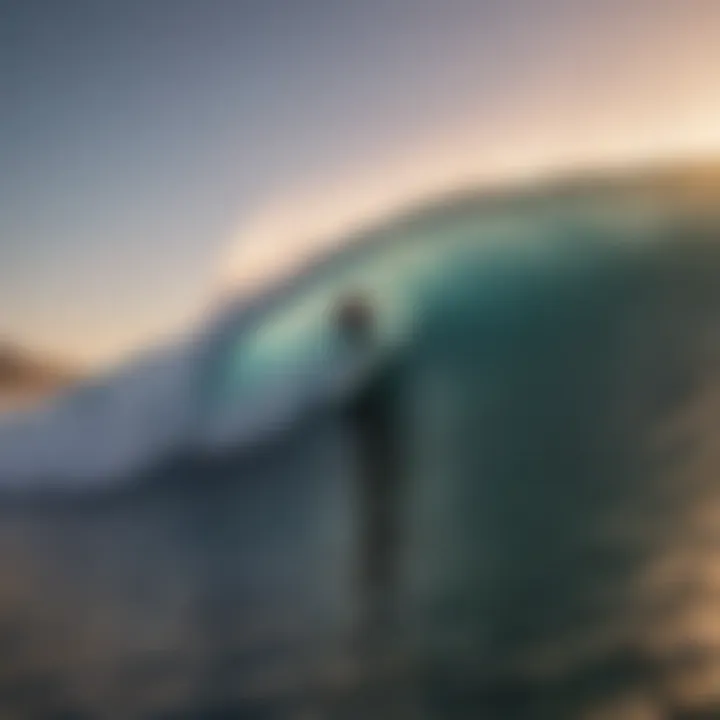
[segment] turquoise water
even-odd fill
[[[270,442],[215,457],[186,457],[106,493],[68,498],[10,498],[3,503],[0,536],[0,710],[3,717],[283,718],[328,717],[621,719],[720,717],[720,457],[717,440],[720,423],[720,256],[710,200],[692,204],[680,190],[648,189],[647,180],[639,191],[615,185],[481,202],[459,202],[386,227],[262,301],[262,312],[225,336],[201,388],[212,390],[211,411],[219,413],[324,372],[338,361],[329,317],[337,297],[361,287],[378,303],[386,348],[403,341],[410,350],[402,437],[409,467],[396,602],[403,610],[372,688],[362,687],[352,644],[357,605],[357,505],[354,500],[352,443],[332,406],[312,420],[303,417]]]

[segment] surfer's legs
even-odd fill
[[[389,653],[393,653],[397,644],[400,621],[398,604],[399,554],[401,547],[402,501],[404,478],[401,466],[397,429],[388,422],[379,422],[376,415],[373,422],[358,422],[354,428],[357,463],[356,467],[358,526],[357,585],[359,613],[356,630],[358,660],[368,670],[382,662]]]
[[[372,716],[379,720],[417,717],[418,698],[411,667],[412,662],[400,631],[402,626],[399,602],[400,559],[402,532],[404,474],[401,467],[397,428],[380,423],[357,428],[357,493],[359,522],[358,585],[360,612],[356,632],[356,660],[359,666],[359,692],[352,703],[361,718]]]
[[[377,631],[388,631],[393,623],[394,588],[397,572],[397,553],[399,516],[398,497],[399,474],[395,448],[392,440],[382,428],[361,426],[356,436],[358,448],[358,507],[360,524],[359,531],[359,591],[362,610],[361,623],[365,632],[373,634]]]

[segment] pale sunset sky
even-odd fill
[[[662,156],[720,153],[720,0],[0,0],[0,336],[41,351],[91,365],[111,362],[195,318],[230,277],[238,282],[286,258],[314,234],[333,233],[418,195],[493,177]]]

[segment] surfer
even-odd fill
[[[344,413],[355,447],[357,466],[357,498],[359,514],[359,589],[361,614],[359,626],[361,641],[368,648],[377,646],[375,641],[392,635],[396,627],[395,601],[400,543],[402,498],[404,485],[399,410],[404,363],[401,352],[382,353],[378,323],[371,305],[364,296],[358,294],[344,298],[337,308],[336,325],[340,336],[349,351],[365,368],[356,390],[344,406]]]

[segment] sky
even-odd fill
[[[476,181],[656,156],[720,152],[720,3],[715,0],[0,0],[0,337],[89,366],[115,362],[169,332],[194,322],[220,292],[242,287],[296,255],[313,239],[333,234],[421,195]]]

